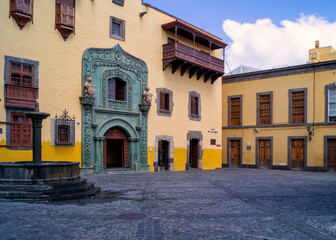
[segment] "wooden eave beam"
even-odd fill
[[[176,61],[176,60],[172,62],[172,74],[174,74],[177,70],[179,67],[180,66],[184,63],[180,61]]]
[[[211,84],[212,84],[216,81],[218,77],[222,76],[222,74],[216,74],[212,76],[211,79]]]
[[[183,76],[187,70],[194,66],[195,65],[189,64],[191,63],[184,62],[184,63],[181,67],[181,76]]]
[[[202,69],[202,70],[197,72],[197,80],[199,80],[202,76],[204,74],[210,71],[206,69]]]
[[[203,68],[196,66],[194,66],[190,68],[189,71],[189,78],[191,79],[194,75],[196,73],[202,69],[203,69]]]
[[[206,83],[210,78],[211,77],[215,75],[216,74],[218,73],[214,72],[211,71],[205,74],[204,75],[204,82]]]

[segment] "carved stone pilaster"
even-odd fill
[[[141,103],[143,104],[139,104],[139,107],[142,113],[141,116],[141,137],[140,135],[141,141],[141,157],[140,162],[142,171],[143,170],[147,170],[148,166],[149,167],[147,159],[147,145],[148,147],[147,141],[148,125],[148,121],[147,114],[150,109],[151,105],[152,104]]]
[[[94,164],[95,163],[91,162],[91,153],[92,143],[91,139],[92,139],[91,133],[92,115],[92,111],[93,111],[92,107],[94,103],[95,98],[92,96],[81,96],[83,97],[79,97],[81,103],[83,107],[84,116],[83,120],[82,131],[83,136],[82,149],[83,154],[82,165],[84,167],[93,167]]]

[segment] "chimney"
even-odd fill
[[[319,40],[315,41],[315,48],[319,48],[320,44]]]

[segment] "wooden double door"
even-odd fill
[[[304,168],[305,149],[305,140],[303,139],[291,139],[290,144],[290,153],[291,169],[298,169],[303,170]]]
[[[336,171],[336,139],[328,139],[327,142],[327,169],[328,171],[332,171],[332,170]]]
[[[269,139],[261,139],[263,140],[258,140],[258,155],[259,167],[262,168],[269,168],[271,165],[271,140]]]

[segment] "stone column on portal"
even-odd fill
[[[94,164],[95,168],[95,172],[98,173],[102,172],[103,170],[103,142],[105,138],[104,137],[100,137],[96,136],[94,137],[95,145],[95,162]]]
[[[139,170],[139,165],[137,155],[138,157],[137,150],[137,145],[139,142],[139,138],[137,137],[130,137],[128,138],[129,146],[129,166],[132,170],[137,171]]]

